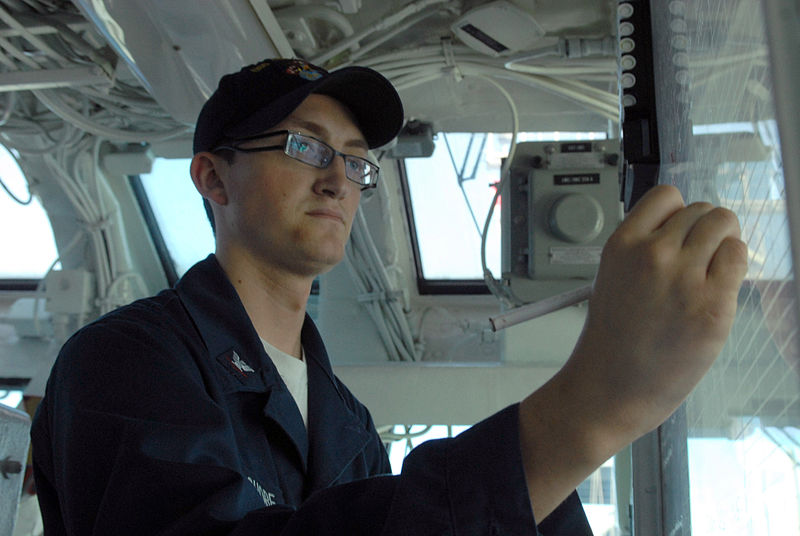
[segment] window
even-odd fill
[[[214,250],[214,240],[212,231],[203,206],[202,198],[196,190],[189,174],[189,159],[172,159],[156,158],[151,173],[138,176],[148,200],[147,201],[178,277],[196,262],[204,258]]]
[[[35,280],[41,279],[56,259],[58,255],[51,225],[47,215],[39,200],[29,192],[27,182],[15,158],[4,146],[0,145],[0,224],[4,230],[0,235],[0,279],[4,279],[7,287],[11,282],[22,283],[27,282],[35,286]]]

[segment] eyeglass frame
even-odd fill
[[[312,136],[291,130],[282,130],[231,140],[230,144],[224,144],[215,148],[210,152],[216,152],[222,150],[230,150],[248,153],[263,152],[275,150],[283,150],[284,154],[294,160],[319,169],[327,169],[334,161],[336,156],[341,156],[346,164],[350,158],[365,163],[375,170],[374,176],[375,180],[369,184],[364,184],[350,177],[347,173],[347,165],[345,165],[345,175],[347,179],[361,186],[362,191],[376,187],[379,179],[380,166],[365,158],[340,152],[324,141]],[[294,136],[309,139],[328,149],[334,154],[326,166],[319,166],[298,158],[289,153],[291,140]],[[243,148],[238,145],[253,140],[270,137],[278,136],[287,135],[286,142],[282,145],[262,146]]]

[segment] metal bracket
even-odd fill
[[[4,479],[10,479],[9,475],[18,474],[22,472],[22,465],[20,462],[10,459],[10,456],[8,456],[0,462],[0,473],[2,473]]]

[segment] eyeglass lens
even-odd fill
[[[285,152],[289,156],[300,161],[319,168],[327,168],[334,157],[338,154],[344,158],[346,177],[364,186],[372,185],[377,179],[377,168],[368,161],[359,157],[339,153],[326,144],[313,138],[294,133],[288,134]]]

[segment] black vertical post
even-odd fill
[[[680,1],[621,0],[618,5],[619,69],[623,153],[622,198],[627,213],[648,189],[659,183],[674,183],[687,196],[691,184],[697,183],[696,170],[687,165],[691,158],[692,139],[691,108],[687,51],[689,40],[684,12],[688,3]],[[635,442],[632,449],[634,532],[635,536],[691,536],[690,489],[688,467],[688,431],[686,409],[684,404],[658,429]]]

